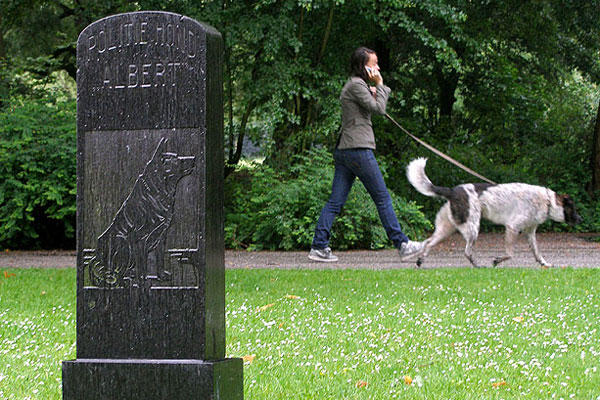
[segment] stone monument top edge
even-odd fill
[[[165,11],[150,10],[146,11],[140,11],[121,13],[110,15],[102,18],[90,24],[80,32],[77,42],[79,43],[82,38],[91,30],[95,28],[96,26],[104,24],[116,18],[132,19],[139,16],[168,16],[172,18],[176,18],[180,21],[187,21],[192,22],[203,28],[208,34],[222,37],[221,33],[213,26],[204,22],[201,22],[193,18],[185,16],[181,14]]]

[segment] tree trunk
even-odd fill
[[[455,94],[459,78],[457,73],[452,73],[449,75],[444,74],[440,67],[436,73],[436,79],[439,87],[438,96],[438,107],[439,113],[438,117],[434,122],[433,130],[438,138],[444,138],[447,143],[447,139],[454,136],[454,128],[452,120],[452,112],[453,106],[457,99],[456,99]]]
[[[314,65],[315,67],[320,64],[324,56],[329,37],[331,32],[334,14],[335,5],[332,5],[329,12],[326,27],[321,44],[320,50],[318,56]]]
[[[440,116],[442,117],[446,116],[450,117],[452,114],[452,110],[453,106],[456,101],[455,93],[458,85],[459,77],[457,73],[453,73],[447,76],[439,69],[437,73],[437,81],[439,88],[439,106]]]
[[[600,104],[599,102],[598,109],[594,129],[592,148],[591,161],[592,180],[589,189],[589,193],[594,197],[600,196]]]
[[[243,143],[245,136],[247,124],[250,118],[252,113],[257,106],[257,102],[250,102],[247,107],[243,115],[241,120],[239,132],[237,138],[235,153],[230,148],[230,153],[225,170],[225,178],[234,170],[234,166],[237,165],[241,158],[242,154],[243,147]]]
[[[455,96],[460,77],[459,73],[455,70],[446,73],[445,74],[441,65],[436,67],[436,78],[439,88],[439,97],[438,95],[440,118],[446,120],[446,122],[451,122],[452,110],[457,99]],[[457,56],[460,60],[465,51],[464,47],[458,43],[454,43],[453,46]]]
[[[224,70],[225,84],[227,95],[227,103],[226,105],[228,117],[228,126],[229,124],[228,135],[229,151],[227,164],[230,164],[234,157],[234,132],[233,109],[233,89],[230,54],[227,44],[225,33],[223,36],[224,42]]]
[[[6,49],[3,34],[4,36],[4,31],[2,23],[2,16],[0,13],[0,62],[4,61],[6,57]]]
[[[0,13],[0,109],[3,107],[5,99],[8,95],[8,85],[7,81],[8,77],[7,64],[6,53],[6,49],[4,41],[4,30],[2,24],[2,16]]]

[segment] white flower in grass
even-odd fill
[[[413,384],[420,388],[421,387],[423,386],[423,378],[421,376],[417,375],[413,380]]]

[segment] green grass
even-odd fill
[[[597,400],[600,395],[600,270],[572,269],[465,269],[371,271],[367,270],[323,271],[227,270],[227,351],[229,357],[246,357],[244,372],[245,399],[571,399]],[[75,270],[6,270],[16,275],[7,277],[0,271],[0,399],[60,399],[60,361],[75,358]]]
[[[61,361],[75,358],[75,312],[76,302],[75,269],[26,269],[0,269],[0,399],[61,399]]]

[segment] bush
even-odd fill
[[[6,107],[0,110],[0,248],[74,248],[75,217],[76,209],[76,106],[74,100],[61,100],[49,95],[40,99],[32,99],[12,98]]]
[[[254,164],[240,168],[231,176],[226,185],[226,206],[225,239],[227,247],[234,248],[267,249],[306,249],[310,247],[316,223],[321,211],[329,196],[334,172],[332,156],[328,151],[321,149],[314,149],[304,155],[298,156],[293,160],[289,171],[276,171],[266,165]],[[332,246],[338,249],[373,249],[382,248],[390,244],[379,218],[375,205],[362,185],[358,182],[354,187],[343,210],[336,219],[332,231]],[[430,223],[425,219],[418,206],[391,193],[394,205],[404,231],[412,238],[423,235],[424,231],[431,228]],[[381,166],[385,178],[385,165]]]

